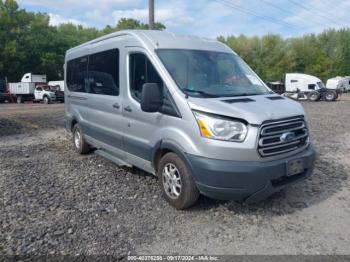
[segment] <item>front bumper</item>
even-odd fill
[[[249,203],[256,202],[263,200],[272,194],[280,190],[286,186],[306,178],[312,174],[316,154],[314,149],[311,144],[307,149],[295,155],[290,157],[269,162],[244,162],[210,159],[192,155],[186,155],[190,167],[198,188],[202,194],[215,199],[245,201]],[[294,159],[302,159],[305,168],[304,172],[293,176],[287,176],[287,163]]]

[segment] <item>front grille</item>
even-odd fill
[[[263,124],[260,130],[259,140],[258,145],[258,149],[259,153],[262,157],[266,157],[291,152],[303,148],[307,145],[308,141],[308,132],[307,127],[305,121],[303,117],[297,117],[293,118],[285,119],[274,121],[270,121]]]
[[[56,98],[57,97],[59,98],[64,97],[64,92],[62,91],[55,91]]]

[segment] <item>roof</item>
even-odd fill
[[[214,39],[204,38],[195,36],[174,34],[170,32],[155,30],[123,30],[103,36],[73,48],[67,51],[67,53],[70,53],[96,43],[110,39],[118,39],[118,37],[128,36],[132,37],[138,41],[140,45],[146,48],[153,49],[161,48],[176,49],[174,48],[183,49],[192,49],[209,50],[225,52],[232,52],[232,50],[222,43]]]
[[[288,73],[287,72],[286,77],[290,78],[297,77],[300,79],[307,79],[311,81],[315,81],[316,82],[321,81],[318,77],[307,74],[301,73]]]

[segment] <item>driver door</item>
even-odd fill
[[[43,91],[42,87],[37,87],[35,90],[34,95],[36,100],[41,100],[43,99],[43,95],[44,91]]]

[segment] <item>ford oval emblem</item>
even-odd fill
[[[295,133],[293,132],[285,132],[287,133],[283,133],[280,137],[280,141],[283,142],[287,142],[294,139],[295,137]]]

